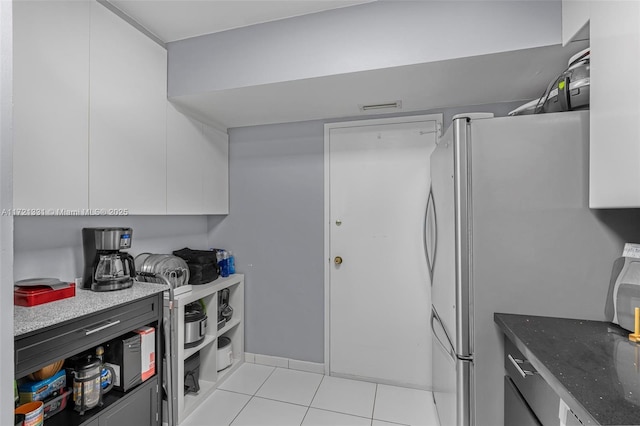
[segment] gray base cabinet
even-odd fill
[[[98,426],[120,426],[127,425],[154,426],[159,424],[158,401],[158,381],[156,377],[143,385],[135,389],[126,399],[126,403],[116,404],[103,413],[100,414]]]
[[[149,296],[67,321],[22,335],[16,337],[14,342],[15,378],[19,379],[36,370],[60,359],[65,359],[93,348],[141,327],[150,326],[155,328],[155,344],[156,374],[134,388],[126,392],[112,390],[103,396],[103,405],[89,410],[81,416],[73,409],[74,403],[71,397],[68,401],[66,409],[44,421],[46,426],[148,426],[159,426],[162,421],[159,408],[161,404],[162,362],[163,357],[161,335],[162,337],[163,297],[161,292]],[[67,383],[67,387],[72,387],[72,383]]]
[[[527,359],[509,339],[505,337],[505,347],[504,360],[505,370],[507,374],[504,379],[504,426],[561,426],[559,414],[560,412],[561,398],[535,369]],[[584,423],[568,408],[563,426],[579,426]]]
[[[504,377],[504,425],[532,426],[540,426],[541,424],[524,399],[511,379],[507,376]]]

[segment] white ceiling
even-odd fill
[[[238,127],[263,124],[372,115],[370,111],[365,113],[359,109],[359,105],[402,100],[402,109],[376,110],[376,114],[420,111],[450,107],[476,105],[534,99],[542,95],[550,81],[558,76],[566,67],[570,55],[587,46],[587,41],[573,44],[574,49],[564,49],[559,45],[443,61],[316,78],[181,96],[171,98],[172,102],[182,106],[203,120],[218,123],[226,127]]]
[[[211,33],[297,16],[370,2],[375,0],[109,0],[109,2],[128,15],[164,42],[169,42]]]
[[[587,46],[587,42],[574,44],[573,49],[562,48],[558,45],[502,53],[323,77],[195,94],[170,98],[174,103],[183,107],[204,121],[230,127],[391,113],[397,113],[533,99],[540,96],[550,81],[563,71],[571,54]],[[249,25],[369,2],[373,0],[107,0],[163,41],[168,42]],[[402,109],[362,112],[358,105],[392,102],[402,100]]]

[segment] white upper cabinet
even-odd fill
[[[88,147],[87,140],[89,121],[88,111],[89,97],[89,68],[90,4],[85,1],[18,1],[13,3],[14,21],[14,125],[15,133],[13,153],[14,207],[20,209],[45,209],[47,214],[55,214],[56,209],[82,209],[88,207]]]
[[[590,101],[591,106],[590,123],[590,208],[609,208],[640,207],[640,54],[640,1],[594,1],[591,5],[590,38],[591,42]]]
[[[29,214],[82,214],[87,211],[107,214],[228,214],[228,135],[184,115],[167,101],[167,53],[165,49],[101,4],[87,0],[67,1],[14,1],[14,103],[15,137],[13,164],[14,186],[14,208],[35,210]]]
[[[204,156],[206,162],[203,169],[204,189],[204,211],[208,214],[229,214],[229,170],[228,166],[229,144],[228,134],[220,131],[216,128],[205,125],[204,128],[205,139]]]
[[[166,112],[167,54],[165,49],[100,4],[92,2],[91,13],[90,85],[89,186],[89,208],[94,209],[126,209],[129,214],[164,214],[166,210],[166,180],[167,176],[166,133]]]
[[[589,28],[587,24],[589,23],[590,15],[591,0],[562,0],[562,41],[563,47],[573,40],[585,39],[589,37]]]
[[[228,214],[228,135],[210,127],[182,113],[172,104],[168,102],[167,111],[167,214]]]

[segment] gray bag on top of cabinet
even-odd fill
[[[629,331],[634,332],[635,308],[640,306],[640,259],[631,257],[620,257],[614,262],[606,306],[605,307],[605,315],[608,320],[616,324]]]

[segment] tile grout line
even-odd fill
[[[270,398],[262,396],[257,396],[256,394],[255,398],[268,401],[277,402],[284,404],[297,406],[300,407],[305,407],[305,408],[309,407],[308,405],[300,403],[296,403],[288,401],[286,401],[278,399]]]
[[[320,411],[323,411],[342,415],[364,419],[372,420],[372,418],[366,416],[354,414],[351,413],[338,411],[324,408],[313,407],[309,407],[309,408],[313,408]]]
[[[242,412],[255,396],[260,389],[262,387],[275,371],[277,367],[275,367],[269,375],[258,388],[253,395],[251,395],[249,400],[247,402],[236,415],[229,424],[231,426],[233,423]],[[247,394],[242,394],[245,395]]]
[[[234,394],[248,396],[252,397],[254,395],[237,391],[219,388],[215,390],[217,390],[223,392],[233,393]]]
[[[278,367],[275,367],[275,365],[272,371],[269,375],[258,388],[254,393],[253,396],[256,396],[259,391],[269,379],[274,373]]]
[[[374,395],[374,400],[371,415],[371,426],[373,426],[374,415],[376,402],[377,399],[378,383],[374,384],[376,385]]]
[[[231,426],[233,423],[253,398],[253,396],[251,396],[234,417],[229,424],[229,426]]]
[[[301,426],[303,422],[304,424],[304,421],[311,407],[311,405],[316,396],[323,381],[324,381],[325,375],[323,374],[320,382],[314,393],[314,394],[309,404],[301,422]]]

